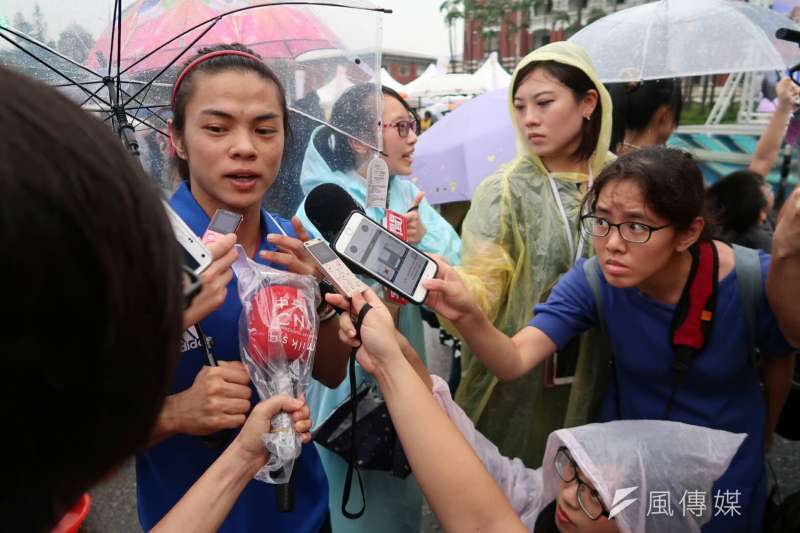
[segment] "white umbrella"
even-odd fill
[[[509,86],[512,76],[499,64],[497,52],[492,52],[485,62],[481,66],[473,75],[484,87],[488,91],[504,88]]]
[[[382,85],[392,89],[400,93],[406,92],[406,86],[397,81],[391,75],[385,68],[381,68],[381,81]]]
[[[587,49],[602,82],[617,82],[725,73],[782,70],[800,62],[800,49],[797,45],[778,40],[774,36],[777,29],[783,27],[800,30],[799,26],[783,15],[769,9],[740,1],[722,0],[663,0],[626,9],[602,18],[579,31],[569,40]]]

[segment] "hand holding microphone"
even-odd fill
[[[221,430],[237,428],[242,426],[251,407],[250,401],[251,393],[249,376],[241,362],[219,361],[217,366],[203,366],[189,389],[168,397],[161,417],[168,418],[174,433],[204,436],[213,434]]]
[[[271,420],[280,413],[284,413],[291,417],[293,430],[300,436],[303,445],[311,441],[310,429],[312,425],[309,406],[302,400],[283,395],[277,395],[259,403],[253,408],[244,425],[234,441],[235,445],[239,447],[245,461],[259,469],[266,464],[268,457],[263,440],[263,435],[271,430]]]

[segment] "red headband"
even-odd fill
[[[257,56],[250,53],[238,50],[217,50],[201,56],[189,63],[182,71],[176,80],[173,88],[171,101],[173,112],[174,110],[176,97],[182,83],[193,68],[204,62],[217,57],[229,55],[234,56],[239,56],[251,59],[260,63],[263,61]]]

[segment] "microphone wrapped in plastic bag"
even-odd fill
[[[316,312],[320,299],[317,281],[311,276],[304,276],[274,269],[257,263],[248,258],[241,246],[236,245],[239,257],[232,267],[237,277],[238,293],[243,307],[239,322],[240,355],[261,400],[280,394],[296,398],[305,395],[311,377],[319,323]],[[274,416],[264,440],[269,456],[268,463],[256,474],[255,479],[274,484],[284,484],[290,481],[294,462],[303,450],[300,438],[293,429],[291,417],[288,413],[282,412]]]

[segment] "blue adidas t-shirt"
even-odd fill
[[[695,356],[691,368],[675,398],[670,420],[748,435],[725,474],[714,486],[712,493],[740,490],[743,516],[747,514],[752,493],[758,494],[762,483],[764,450],[763,441],[766,418],[766,408],[756,369],[752,366],[748,350],[748,330],[734,270],[719,282],[717,307],[711,336],[705,349]],[[672,388],[674,352],[671,345],[670,326],[675,306],[653,300],[635,288],[620,289],[609,286],[597,264],[605,326],[615,357],[616,379],[612,379],[604,397],[601,419],[605,421],[617,419],[659,419],[663,416]],[[574,336],[594,326],[598,320],[595,299],[585,274],[582,260],[561,278],[546,303],[535,306],[535,315],[529,324],[543,331],[559,348],[563,348]],[[755,331],[757,345],[762,353],[777,356],[790,355],[793,350],[779,330],[765,295],[758,304]],[[721,519],[715,517],[703,531],[746,531],[747,516]],[[759,252],[763,281],[769,268],[770,256]],[[619,395],[620,414],[617,413],[616,395]],[[764,504],[757,502],[755,512]],[[713,510],[713,497],[708,508]]]
[[[266,531],[308,533],[317,533],[327,518],[328,485],[317,451],[313,445],[306,445],[294,468],[295,511],[291,513],[277,513],[274,485],[252,480],[244,490],[219,531],[226,533],[262,532]],[[154,446],[144,454],[137,456],[136,466],[139,519],[143,528],[148,531],[168,512],[222,452],[224,448],[214,449],[205,445],[198,436],[177,435]],[[223,306],[201,322],[204,333],[213,339],[215,356],[219,360],[240,360],[238,336],[238,324],[241,308],[235,278],[228,285],[228,292]],[[171,395],[189,388],[206,360],[205,354],[196,339],[196,333],[193,328],[184,333],[180,357],[170,391]],[[210,221],[184,182],[170,200],[171,205],[197,235],[203,235]],[[280,226],[286,234],[294,236],[294,230],[288,221],[271,216],[262,210],[262,234],[281,233]],[[262,239],[261,250],[275,250],[274,246]],[[253,387],[253,402],[258,402],[258,395]],[[258,262],[267,264],[257,256]]]

